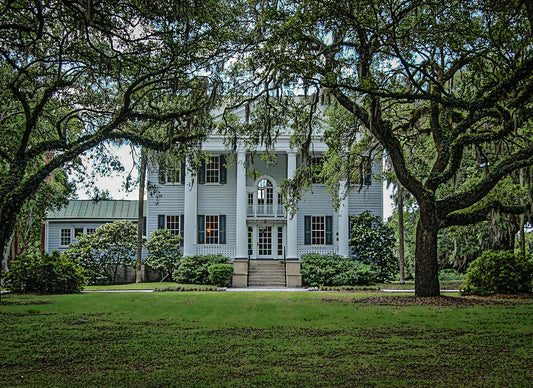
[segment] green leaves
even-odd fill
[[[153,231],[149,239],[146,244],[146,248],[148,252],[146,263],[156,270],[162,272],[165,276],[171,276],[173,272],[179,264],[181,257],[182,236],[178,235],[172,235],[169,230],[161,229]]]

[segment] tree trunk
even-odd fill
[[[427,211],[421,204],[420,209],[420,217],[417,225],[416,234],[415,269],[415,295],[421,297],[440,296],[440,286],[438,278],[438,271],[439,269],[437,255],[437,245],[439,225],[439,221],[433,211]]]
[[[147,152],[145,148],[141,148],[141,162],[139,174],[139,192],[138,215],[137,238],[137,250],[136,273],[136,283],[140,283],[142,281],[141,276],[142,254],[143,233],[144,197],[144,193],[146,177],[147,163]]]
[[[520,253],[522,257],[525,257],[526,252],[525,245],[525,214],[521,214],[520,217],[519,221],[520,225],[519,227],[520,233]],[[526,170],[527,169],[523,168],[520,170],[520,174],[519,176],[520,180],[520,184],[522,187],[526,187]],[[522,204],[525,204],[526,200],[525,197],[522,201]],[[533,9],[533,7],[530,8]]]
[[[404,203],[403,205],[404,196],[403,188],[399,183],[398,188],[398,220],[399,242],[399,262],[400,280],[400,284],[405,284],[405,249],[404,244],[405,246],[404,239],[404,216],[403,218]]]

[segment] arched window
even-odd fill
[[[267,215],[268,214],[273,214],[274,207],[273,209],[274,200],[273,202],[274,194],[273,185],[271,181],[267,179],[263,179],[258,182],[257,187],[257,195],[258,213]]]

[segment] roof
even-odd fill
[[[70,200],[67,205],[57,211],[51,212],[47,217],[48,220],[57,219],[113,219],[117,220],[132,219],[136,220],[138,216],[138,201],[130,200],[102,200],[98,201],[90,200]]]

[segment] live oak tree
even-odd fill
[[[134,0],[117,1],[66,0],[0,2],[0,195],[0,246],[3,251],[12,232],[17,215],[23,206],[38,190],[43,181],[55,170],[76,163],[80,154],[92,149],[92,155],[103,155],[97,147],[105,142],[126,142],[162,150],[175,147],[184,153],[189,145],[199,143],[211,126],[208,112],[212,108],[218,94],[221,63],[232,52],[231,35],[238,34],[238,26],[231,22],[234,16],[233,3],[213,1],[176,2],[172,1],[147,2]],[[152,127],[163,129],[153,132],[148,130]],[[49,154],[45,164],[42,157]]]
[[[249,72],[253,72],[256,87],[263,96],[276,96],[298,88],[316,92],[314,98],[308,98],[311,115],[320,93],[332,95],[332,104],[349,112],[354,124],[343,133],[346,138],[357,139],[357,133],[369,132],[382,146],[390,158],[399,183],[416,198],[420,211],[416,234],[415,273],[415,291],[418,296],[439,296],[437,241],[438,231],[454,225],[473,224],[489,218],[495,213],[521,214],[528,208],[523,204],[508,204],[493,196],[484,200],[499,182],[514,171],[533,164],[532,94],[533,90],[533,7],[529,1],[402,1],[396,0],[310,1],[297,2],[263,1],[252,2],[251,14],[257,22],[256,53],[247,57]],[[428,143],[423,150],[427,169],[419,169],[408,151],[418,142]],[[469,178],[459,185],[452,185],[456,175],[467,165],[472,164],[471,154],[476,154],[475,167],[469,169]],[[303,130],[309,140],[314,130],[310,119]],[[345,143],[344,154],[350,154],[353,143]],[[345,177],[350,178],[350,171],[345,171]]]

